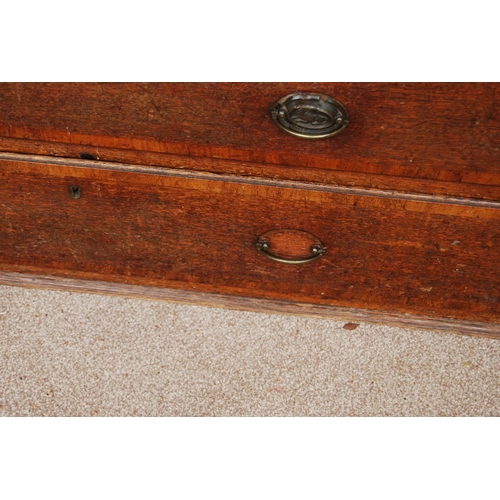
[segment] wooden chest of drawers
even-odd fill
[[[492,84],[0,84],[0,283],[119,293],[241,308],[336,317],[426,327],[491,336],[500,336],[500,169],[499,165],[500,121],[498,108],[500,85]],[[345,129],[333,137],[311,140],[288,134],[276,124],[276,104],[284,95],[331,96],[346,108]],[[306,105],[300,111],[304,129],[320,129],[324,109]]]

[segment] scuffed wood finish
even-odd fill
[[[428,319],[488,323],[496,330],[500,321],[500,203],[435,198],[433,203],[425,196],[388,194],[384,196],[361,190],[350,192],[330,186],[300,185],[290,182],[157,169],[92,162],[37,159],[0,159],[0,271],[62,278],[109,282],[111,286],[132,285],[255,299],[274,300],[284,303],[337,308],[359,308],[374,314],[423,316]],[[327,248],[326,254],[314,263],[296,266],[273,262],[258,253],[254,245],[260,235],[272,229],[304,230],[318,237]],[[82,188],[82,197],[78,200],[71,198],[70,189],[74,184]]]
[[[500,200],[500,110],[500,83],[414,83],[410,84],[362,83],[239,83],[179,84],[175,83],[79,84],[18,84],[2,83],[0,87],[0,150],[23,153],[50,154],[73,157],[86,153],[103,160],[314,182],[320,182],[350,186]],[[333,139],[311,141],[289,136],[274,124],[269,112],[271,106],[281,97],[295,91],[321,92],[332,95],[347,107],[351,120],[347,129]]]
[[[144,286],[93,280],[86,280],[37,275],[33,274],[0,271],[0,284],[27,288],[44,289],[72,292],[94,293],[152,300],[162,300],[186,304],[227,308],[245,311],[286,314],[290,315],[372,323],[407,328],[418,328],[490,338],[500,339],[500,325],[496,324],[435,318],[404,314],[392,314],[385,312],[310,304],[306,303],[263,299],[177,289],[170,289],[151,286]],[[359,326],[355,323],[348,323],[343,327],[347,330],[352,330]]]

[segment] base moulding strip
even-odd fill
[[[99,281],[75,279],[13,272],[0,272],[0,284],[4,285],[72,292],[93,293],[151,300],[163,300],[171,302],[203,306],[227,308],[244,311],[293,315],[353,322],[357,321],[398,327],[423,329],[500,339],[500,324],[483,323],[443,318],[435,318],[350,308],[315,305],[311,304],[236,296],[203,292],[199,292]]]

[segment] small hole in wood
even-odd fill
[[[97,157],[91,153],[83,152],[79,155],[81,159],[93,160],[97,160]]]

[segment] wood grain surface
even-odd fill
[[[55,290],[59,291],[113,295],[150,300],[164,300],[169,302],[265,313],[272,313],[348,321],[344,328],[349,331],[354,329],[359,325],[351,321],[388,325],[397,327],[436,330],[443,332],[490,338],[500,339],[500,324],[430,317],[419,315],[396,313],[389,313],[381,311],[295,302],[256,298],[215,293],[149,286],[134,285],[118,282],[65,278],[57,276],[47,276],[36,274],[0,271],[0,284],[10,286],[18,286],[26,288]]]
[[[471,197],[496,200],[500,199],[500,113],[499,109],[500,83],[414,83],[410,84],[364,83],[129,83],[125,84],[113,83],[1,83],[0,88],[0,151],[79,157],[86,154],[104,160],[247,175],[434,194]],[[279,98],[296,91],[322,92],[331,95],[347,107],[351,120],[346,130],[333,138],[314,141],[293,137],[278,129],[270,115],[270,108]]]
[[[170,289],[341,308],[356,308],[386,314],[409,314],[429,318],[500,324],[500,203],[445,199],[392,194],[384,196],[361,190],[339,190],[335,187],[307,185],[302,189],[295,183],[165,169],[153,169],[96,162],[16,157],[0,161],[0,271]],[[255,245],[260,235],[274,229],[306,231],[319,238],[327,249],[324,256],[308,265],[288,265],[272,261],[259,254]],[[83,195],[77,200],[71,196],[71,186],[79,186]]]

